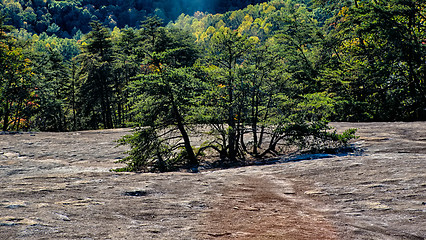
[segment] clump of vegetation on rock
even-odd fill
[[[222,166],[247,164],[254,159],[260,159],[287,153],[296,149],[320,150],[324,148],[339,147],[353,137],[353,131],[348,131],[343,135],[328,132],[329,128],[326,119],[327,111],[333,112],[332,99],[313,90],[307,90],[294,83],[298,79],[290,78],[286,72],[283,58],[278,51],[283,45],[261,42],[255,38],[251,38],[225,27],[212,34],[207,55],[190,62],[196,65],[189,66],[188,60],[194,57],[196,46],[187,43],[185,38],[176,38],[176,34],[168,35],[169,31],[155,24],[155,19],[149,19],[143,29],[151,31],[144,49],[147,65],[147,72],[135,78],[131,85],[133,99],[132,112],[138,127],[132,135],[126,136],[120,140],[120,144],[130,144],[129,156],[121,161],[128,164],[127,168],[117,170],[144,171],[167,171],[182,167],[197,167],[202,161],[211,156],[216,156]],[[190,132],[206,139],[195,148],[190,138]],[[157,42],[169,42],[166,48]],[[177,50],[180,54],[175,56]],[[189,51],[191,55],[185,56]]]

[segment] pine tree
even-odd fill
[[[112,69],[113,53],[111,37],[109,30],[107,28],[97,21],[91,22],[92,31],[88,33],[85,37],[84,45],[82,47],[82,52],[79,57],[82,69],[81,70],[84,80],[81,93],[82,95],[82,103],[84,107],[86,115],[90,115],[89,125],[93,128],[98,128],[97,123],[99,119],[102,123],[104,128],[114,128],[112,117],[113,117],[112,109],[113,87]]]
[[[129,157],[123,160],[129,166],[124,170],[143,171],[167,171],[180,166],[198,167],[198,161],[191,144],[188,132],[188,126],[192,124],[189,117],[193,99],[200,92],[195,90],[198,85],[191,66],[197,56],[193,41],[188,41],[187,35],[160,27],[158,18],[152,17],[143,22],[141,34],[143,59],[143,74],[138,75],[130,85],[130,100],[132,107],[132,112],[137,128],[134,134],[125,137],[120,141],[124,144],[130,144],[131,148]]]

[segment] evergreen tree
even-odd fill
[[[413,120],[425,119],[425,87],[424,80],[425,48],[423,42],[425,38],[425,33],[423,24],[425,4],[420,1],[394,1],[355,1],[351,4],[339,3],[338,7],[333,7],[335,15],[331,20],[333,28],[329,31],[324,44],[329,47],[333,46],[334,51],[330,53],[330,61],[326,71],[325,78],[337,80],[342,83],[338,94],[345,100],[344,110],[339,114],[349,116],[345,119],[376,120],[394,120],[398,119]]]
[[[34,72],[37,74],[34,77],[35,83],[37,87],[38,101],[39,106],[36,117],[35,126],[36,127],[41,130],[58,131],[64,131],[68,130],[67,117],[67,104],[66,100],[67,96],[67,92],[66,92],[68,81],[67,82],[68,74],[67,69],[63,61],[63,58],[57,49],[47,44],[46,50],[37,54],[33,57],[38,60],[33,65]]]
[[[84,44],[82,46],[82,52],[79,57],[81,64],[81,74],[84,79],[81,90],[84,115],[90,116],[89,125],[90,128],[98,128],[98,122],[101,122],[104,128],[113,128],[113,114],[112,110],[113,92],[112,62],[113,53],[111,37],[109,30],[107,28],[97,21],[91,22],[92,31],[85,36]]]
[[[254,45],[244,36],[240,36],[238,32],[234,32],[227,28],[222,28],[213,36],[211,42],[212,42],[211,49],[209,56],[213,64],[215,64],[221,68],[220,71],[221,76],[218,77],[217,85],[225,89],[225,95],[223,104],[224,108],[217,111],[222,114],[216,115],[224,118],[222,119],[216,119],[221,123],[227,122],[227,127],[217,127],[217,129],[221,129],[223,138],[223,144],[221,151],[222,158],[226,157],[230,162],[236,162],[239,149],[239,141],[238,141],[241,129],[237,129],[237,122],[240,117],[238,114],[239,104],[236,91],[237,91],[238,81],[238,65],[244,60],[245,54],[247,54]]]
[[[125,122],[129,122],[131,114],[127,114],[130,110],[130,106],[127,104],[129,96],[129,92],[127,87],[130,83],[131,79],[135,77],[141,72],[140,64],[143,58],[140,52],[140,38],[134,29],[128,28],[130,29],[123,29],[119,37],[114,44],[114,63],[113,67],[114,81],[114,87],[116,98],[115,97],[116,115],[116,126],[124,126]]]
[[[188,114],[193,100],[198,92],[197,80],[190,67],[197,55],[193,41],[187,41],[188,37],[176,31],[171,31],[161,27],[158,17],[152,17],[143,22],[141,31],[142,47],[142,52],[144,56],[143,73],[136,78],[130,85],[131,91],[130,99],[135,121],[139,127],[133,135],[125,137],[120,141],[124,144],[131,144],[130,157],[122,160],[130,165],[124,170],[145,171],[166,171],[182,165],[198,166],[198,161],[190,141],[187,127],[191,124]]]

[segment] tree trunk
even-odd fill
[[[265,115],[263,119],[264,119],[265,122],[268,119],[269,115],[269,110],[271,106],[273,98],[273,96],[271,95],[268,101],[268,102]],[[261,147],[263,142],[264,134],[265,130],[265,126],[263,125],[262,124],[261,128],[258,144],[259,147]]]
[[[192,148],[189,136],[186,130],[184,125],[182,116],[181,116],[179,111],[177,107],[173,101],[173,110],[176,118],[177,126],[182,136],[182,138],[184,142],[184,146],[186,151],[188,155],[189,165],[192,166],[198,166],[198,164],[199,164],[197,159]]]
[[[236,145],[237,143],[236,134],[236,123],[234,113],[233,94],[234,90],[233,89],[233,85],[231,68],[230,67],[229,70],[228,88],[229,102],[228,123],[228,149],[229,147],[228,153],[228,157],[231,162],[237,161],[236,160],[237,153],[237,149]]]
[[[258,102],[259,104],[258,98],[256,94],[256,90],[254,90],[252,98],[252,124],[253,142],[253,153],[256,157],[258,154],[258,140],[257,131],[258,113]]]
[[[6,100],[4,105],[5,107],[3,119],[3,131],[7,131],[8,129],[9,122],[10,112],[9,102]]]

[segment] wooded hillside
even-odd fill
[[[39,34],[47,31],[48,35],[55,34],[60,37],[72,37],[79,30],[86,34],[90,29],[89,25],[90,21],[96,20],[111,28],[117,27],[122,28],[126,26],[133,27],[138,27],[141,21],[146,16],[154,14],[163,19],[165,23],[175,19],[182,13],[191,15],[198,11],[202,12],[217,13],[222,13],[227,11],[240,9],[252,4],[263,2],[259,0],[240,0],[236,1],[214,0],[180,0],[176,1],[168,0],[157,0],[153,1],[141,0],[60,0],[1,0],[0,12],[11,19],[6,22],[18,28],[23,28],[30,32]]]

